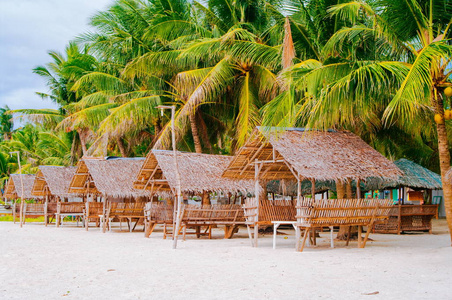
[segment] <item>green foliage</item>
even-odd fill
[[[60,106],[57,110],[40,110],[26,109],[10,111],[7,107],[0,110],[1,135],[0,154],[20,150],[24,172],[33,172],[39,164],[71,165],[83,155],[106,155],[143,156],[153,147],[169,147],[171,134],[170,117],[168,110],[161,117],[157,105],[176,105],[177,148],[186,151],[200,150],[213,153],[232,153],[245,142],[253,128],[260,125],[287,127],[300,126],[323,129],[332,128],[352,130],[385,155],[393,158],[408,157],[424,165],[431,165],[437,155],[435,129],[432,123],[432,106],[429,100],[432,82],[442,74],[438,84],[450,84],[450,73],[441,67],[435,68],[438,62],[451,63],[451,2],[447,1],[424,2],[415,0],[338,1],[259,0],[238,1],[226,0],[191,1],[187,0],[116,0],[109,8],[94,15],[90,21],[91,29],[68,44],[63,54],[50,50],[50,63],[36,68],[32,71],[46,80],[50,93],[38,93],[41,97],[50,99]],[[286,21],[292,34],[295,56],[288,59],[295,65],[284,69],[282,65]],[[17,170],[17,165],[7,154],[0,158],[1,177]],[[31,123],[12,133],[12,115]]]

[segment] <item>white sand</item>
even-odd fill
[[[56,228],[52,226],[46,228],[40,224],[26,224],[21,230],[17,224],[1,222],[0,261],[0,299],[230,299],[452,299],[452,251],[444,220],[434,220],[434,234],[386,235],[373,234],[370,241],[365,249],[356,249],[356,241],[346,248],[340,242],[334,250],[328,247],[328,234],[322,234],[318,248],[308,248],[302,253],[295,252],[293,234],[289,231],[288,240],[279,235],[277,250],[271,248],[272,241],[271,234],[259,239],[259,248],[251,248],[244,229],[231,240],[220,239],[222,232],[217,230],[213,240],[189,238],[186,242],[181,241],[177,250],[171,250],[172,241],[162,239],[161,231],[156,232],[148,239],[144,238],[142,232],[112,232],[104,234],[93,228],[88,232],[80,228],[72,227]],[[377,295],[364,295],[377,291]]]

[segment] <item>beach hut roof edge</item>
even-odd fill
[[[222,177],[223,172],[232,159],[232,156],[185,152],[177,151],[178,163],[181,179],[181,189],[183,193],[193,193],[216,192],[233,193],[254,191],[254,185],[252,181],[248,180],[235,180]],[[135,182],[135,187],[145,189],[152,189],[156,192],[171,192],[175,190],[177,185],[173,151],[167,150],[154,150],[149,152]]]
[[[24,199],[42,199],[42,196],[35,196],[31,194],[36,174],[11,174],[9,179],[5,188],[4,197],[8,199],[15,199],[21,197],[21,176],[23,181],[24,191]]]
[[[144,161],[144,158],[116,158],[112,159],[96,158],[84,158],[77,164],[77,170],[72,179],[69,189],[70,193],[96,194],[108,197],[139,198],[137,197],[149,197],[149,192],[133,188],[133,183],[140,168]]]
[[[72,166],[68,167],[60,166],[39,166],[39,171],[37,172],[35,180],[33,185],[32,194],[35,196],[44,196],[49,195],[58,196],[60,199],[65,198],[78,196],[78,194],[69,193],[68,190],[72,179],[76,171],[77,167]]]
[[[397,179],[402,173],[396,165],[366,143],[356,135],[348,131],[328,130],[324,131],[300,128],[286,128],[282,132],[282,128],[258,127],[253,132],[243,147],[239,149],[233,160],[225,171],[223,176],[231,178],[244,178],[253,179],[255,175],[255,161],[268,162],[261,171],[260,178],[269,180],[294,179],[296,173],[301,179],[330,180],[335,181],[339,179],[362,179],[373,177]]]

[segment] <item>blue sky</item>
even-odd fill
[[[31,72],[34,67],[51,62],[47,52],[51,50],[62,52],[69,41],[81,33],[89,29],[88,23],[90,17],[98,11],[106,8],[114,1],[110,0],[0,0],[0,106],[8,105],[11,109],[32,108],[57,108],[51,101],[45,101],[38,97],[35,92],[48,92],[43,79]]]

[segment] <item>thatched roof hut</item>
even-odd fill
[[[233,178],[246,178],[250,179],[255,177],[255,160],[266,163],[258,178],[269,180],[280,179],[296,179],[295,175],[302,179],[330,180],[335,181],[339,179],[364,179],[369,177],[390,178],[397,179],[402,173],[393,162],[387,159],[357,136],[351,132],[330,130],[326,131],[306,130],[302,128],[290,128],[283,132],[271,128],[257,127],[246,143],[238,152],[222,176]]]
[[[442,185],[441,176],[407,159],[401,159],[394,162],[394,163],[403,173],[403,175],[394,180],[389,179],[383,180],[379,178],[368,178],[364,187],[365,190],[378,189],[384,189],[404,187],[408,187],[413,189],[434,190],[442,189]]]
[[[20,198],[22,193],[21,186],[21,177],[22,177],[24,192],[24,199],[42,199],[42,196],[35,196],[31,194],[35,178],[35,174],[11,174],[9,179],[6,185],[4,193],[4,197],[7,199],[15,199]]]
[[[143,197],[149,197],[149,192],[134,188],[133,184],[137,174],[144,161],[144,158],[109,158],[105,159],[91,158],[84,158],[78,162],[77,168],[69,187],[69,193],[90,194],[97,194],[106,197],[134,198]]]
[[[37,174],[33,185],[32,192],[33,196],[56,196],[61,199],[66,198],[77,196],[76,194],[72,194],[68,192],[69,186],[74,175],[77,169],[76,167],[50,166],[39,166],[39,170]]]
[[[254,186],[252,182],[248,180],[234,180],[222,177],[222,174],[233,158],[230,156],[205,154],[182,152],[178,152],[178,163],[181,179],[181,190],[185,193],[196,193],[211,192],[215,191],[220,192],[230,193],[254,191]],[[135,182],[136,188],[167,192],[175,191],[177,185],[176,180],[176,171],[174,167],[174,157],[172,151],[164,150],[152,150],[148,154]]]

